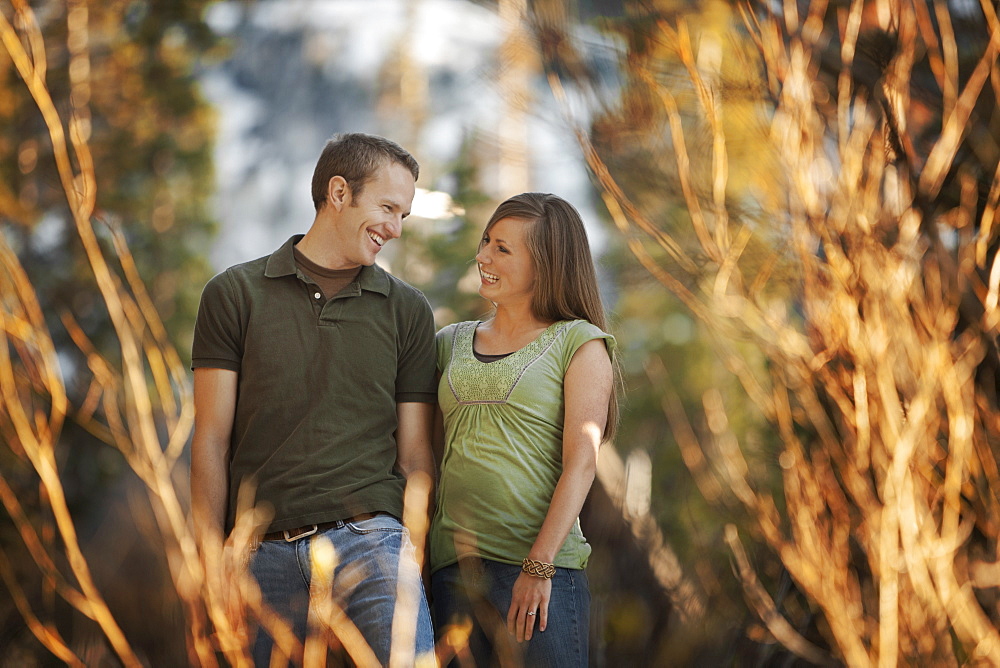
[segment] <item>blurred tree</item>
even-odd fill
[[[456,160],[441,170],[449,182],[440,184],[451,192],[456,214],[453,218],[436,221],[430,226],[412,230],[414,239],[408,239],[406,252],[412,266],[402,269],[436,307],[435,317],[439,327],[458,321],[481,318],[487,313],[488,305],[478,292],[480,278],[474,259],[485,223],[499,202],[490,197],[480,189],[479,168],[486,159],[479,150],[476,135],[468,135]],[[420,264],[423,268],[419,271],[413,271],[412,264]]]
[[[19,33],[73,137],[89,144],[91,158],[97,163],[95,225],[104,251],[123,260],[114,279],[124,285],[137,275],[148,281],[151,305],[165,320],[166,336],[186,356],[201,285],[211,274],[203,252],[215,228],[211,218],[213,114],[198,92],[195,78],[199,59],[219,47],[201,18],[208,1],[118,0],[107,2],[46,0],[28,5],[19,0],[0,3],[3,16]],[[169,661],[186,657],[178,602],[167,579],[164,553],[139,535],[153,528],[149,509],[119,451],[100,444],[113,438],[98,381],[109,381],[108,370],[90,366],[101,356],[114,368],[122,363],[120,346],[62,189],[47,125],[14,64],[10,48],[0,49],[0,222],[5,244],[13,249],[43,307],[47,328],[52,334],[72,414],[59,435],[57,454],[67,498],[83,540],[103,556],[94,560],[95,578],[120,585],[108,589],[110,602],[142,653]],[[6,520],[0,524],[0,550],[36,606],[66,631],[78,648],[92,643],[97,630],[74,616],[39,583],[37,568]],[[50,542],[55,540],[45,494],[16,441],[5,441],[0,457],[5,479],[31,521]],[[31,656],[37,649],[9,595],[0,598],[0,656]],[[37,22],[41,40],[34,40],[24,22]],[[19,381],[34,377],[33,368],[15,369]],[[137,328],[143,317],[129,313]]]
[[[619,28],[625,44],[623,99],[579,139],[630,252],[701,325],[726,368],[742,382],[739,392],[699,366],[696,351],[679,358],[653,345],[644,371],[660,394],[681,455],[705,499],[743,513],[757,540],[758,554],[747,557],[735,525],[724,529],[747,600],[762,624],[747,631],[813,662],[948,665],[1000,657],[995,599],[997,556],[996,294],[998,121],[995,93],[998,20],[990,6],[916,2],[794,3],[737,5],[706,1],[694,13],[670,2],[635,2]],[[588,76],[556,63],[549,70],[578,83]],[[652,289],[641,297],[643,312],[658,298]],[[700,561],[699,574],[718,570],[711,561]],[[704,416],[689,426],[686,414]]]
[[[620,97],[610,100],[594,95],[604,106],[584,131],[587,144],[600,158],[624,201],[635,207],[624,210],[613,195],[604,194],[610,221],[622,234],[614,235],[601,262],[617,292],[613,312],[622,352],[627,392],[618,447],[625,458],[635,449],[649,453],[652,466],[651,513],[677,553],[681,568],[696,582],[705,599],[704,616],[694,625],[675,620],[645,648],[669,664],[731,662],[738,651],[742,660],[768,655],[774,650],[742,640],[755,622],[748,618],[738,583],[724,575],[729,559],[723,533],[727,521],[745,525],[746,517],[737,500],[684,465],[695,463],[690,449],[679,448],[663,409],[672,402],[687,414],[700,414],[707,392],[717,390],[731,409],[730,423],[747,440],[749,465],[764,486],[780,489],[780,477],[774,471],[779,438],[756,411],[743,403],[744,390],[728,369],[738,350],[744,364],[761,368],[765,360],[745,345],[719,336],[677,292],[665,291],[659,280],[666,269],[681,295],[712,291],[716,262],[700,242],[717,236],[722,228],[751,227],[754,231],[740,260],[748,272],[770,272],[769,291],[778,298],[789,294],[787,271],[773,261],[773,248],[782,246],[781,234],[770,230],[763,204],[780,192],[781,180],[768,138],[768,121],[757,57],[745,35],[733,31],[734,9],[728,3],[627,2],[622,16],[595,21],[596,26],[617,36],[623,48]],[[717,99],[728,157],[722,216],[713,207],[714,158],[721,149],[699,110],[699,95],[677,45],[660,28],[681,17],[698,38],[697,63],[725,93]],[[586,59],[560,22],[546,15],[539,22],[539,36],[550,76],[579,90],[599,92],[600,74],[587,68]],[[785,577],[776,559],[763,569],[773,583]],[[678,165],[677,148],[685,152],[685,163]],[[665,108],[669,104],[678,112],[671,120]],[[702,420],[695,425],[700,433],[708,428]],[[640,220],[638,228],[629,226],[628,220]]]
[[[201,17],[210,0],[119,0],[100,2],[48,0],[37,4],[34,11],[45,39],[48,88],[76,129],[91,145],[95,162],[103,167],[97,175],[97,217],[102,223],[120,230],[133,251],[140,275],[151,278],[151,296],[179,350],[186,350],[202,284],[209,271],[203,252],[215,228],[208,206],[213,186],[212,150],[214,127],[213,111],[201,97],[195,81],[199,59],[219,46]],[[62,309],[71,311],[99,348],[109,332],[99,330],[106,318],[91,300],[92,285],[80,269],[81,255],[61,192],[43,120],[5,52],[0,52],[0,156],[0,223],[47,304],[53,305],[53,323]]]

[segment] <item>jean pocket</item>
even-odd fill
[[[380,513],[369,519],[349,521],[344,524],[351,532],[360,535],[364,535],[379,532],[389,532],[404,533],[405,529],[400,521],[396,518],[386,513]]]

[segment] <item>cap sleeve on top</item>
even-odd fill
[[[455,323],[446,326],[437,332],[436,337],[437,370],[442,375],[450,359],[453,346],[454,335],[459,323]]]
[[[591,340],[598,339],[604,340],[609,356],[613,355],[617,345],[615,338],[589,322],[584,320],[578,320],[573,322],[566,332],[565,344],[562,348],[563,354],[562,365],[565,372],[577,350],[583,345]]]

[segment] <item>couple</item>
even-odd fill
[[[383,244],[398,237],[413,200],[419,168],[412,155],[386,138],[344,133],[328,141],[316,166],[311,187],[317,214],[307,234],[294,236],[270,256],[230,268],[207,283],[199,310],[192,353],[196,418],[192,450],[192,510],[199,543],[218,545],[234,525],[237,494],[245,482],[274,514],[249,560],[267,606],[288,621],[300,640],[306,635],[313,535],[332,541],[337,558],[332,595],[384,665],[388,663],[398,580],[417,601],[415,657],[433,661],[434,637],[423,585],[412,569],[413,547],[401,522],[404,486],[422,474],[438,480],[436,506],[428,540],[434,615],[439,637],[453,625],[473,628],[469,646],[476,665],[488,666],[495,660],[532,665],[587,665],[590,596],[583,570],[591,550],[580,530],[578,515],[594,479],[598,449],[617,424],[612,355],[615,340],[608,334],[583,224],[574,207],[556,196],[526,192],[502,203],[488,222],[475,258],[481,274],[480,294],[495,307],[488,321],[450,324],[435,335],[431,309],[423,294],[374,265]],[[256,665],[268,665],[273,640],[261,629],[252,648]]]

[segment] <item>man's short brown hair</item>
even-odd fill
[[[361,133],[341,133],[333,136],[326,144],[317,163],[312,180],[312,197],[317,212],[327,200],[328,184],[335,175],[344,178],[350,189],[353,199],[360,195],[365,185],[383,165],[397,163],[408,168],[416,181],[419,175],[419,165],[410,153],[394,142],[383,137]]]

